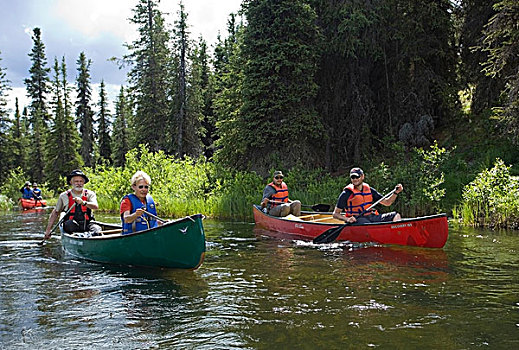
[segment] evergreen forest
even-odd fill
[[[167,215],[182,215],[197,210],[216,217],[250,217],[252,203],[259,203],[263,187],[270,181],[273,170],[284,170],[291,197],[308,204],[323,202],[334,204],[342,188],[349,183],[349,168],[359,166],[365,170],[368,182],[382,193],[401,181],[406,191],[395,207],[406,216],[444,211],[468,224],[513,227],[519,223],[519,147],[519,3],[515,0],[375,0],[243,0],[240,11],[228,15],[226,32],[212,47],[203,39],[190,36],[189,15],[180,1],[174,23],[167,23],[157,0],[138,0],[130,20],[139,33],[133,42],[122,43],[129,53],[123,57],[113,57],[114,66],[129,67],[126,84],[121,87],[115,102],[108,99],[104,81],[91,81],[92,62],[83,52],[77,57],[75,82],[69,79],[64,57],[47,60],[43,35],[46,28],[34,28],[32,35],[31,66],[24,81],[30,104],[7,110],[7,96],[11,87],[0,57],[0,184],[4,201],[16,201],[19,187],[27,180],[42,184],[49,199],[66,188],[65,175],[79,167],[91,177],[90,187],[97,192],[101,209],[117,211],[120,198],[130,190],[128,183],[133,171],[141,169],[152,175],[154,197]],[[100,84],[100,93],[95,97],[92,92],[92,83]]]

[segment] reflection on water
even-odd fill
[[[229,223],[206,220],[207,252],[204,264],[195,271],[149,269],[103,265],[81,261],[63,254],[57,237],[42,247],[38,246],[49,211],[29,213],[0,213],[0,348],[163,348],[230,349],[305,348],[388,348],[413,349],[513,348],[519,344],[519,279],[517,274],[519,237],[518,233],[452,229],[445,249],[430,249],[347,244],[343,243],[317,246],[308,242],[294,241],[256,229],[252,223]],[[118,217],[97,218],[102,220],[116,222]]]

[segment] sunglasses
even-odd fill
[[[358,175],[351,175],[350,178],[353,179],[358,179],[361,177]]]
[[[275,179],[283,179],[283,176],[276,176]]]
[[[141,185],[137,186],[139,189],[143,189],[143,188],[147,189],[150,187],[147,185]]]

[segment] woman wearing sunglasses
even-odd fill
[[[261,203],[261,207],[270,215],[279,217],[283,217],[291,214],[299,217],[301,213],[301,205],[300,201],[296,200],[293,201],[289,199],[289,194],[287,185],[283,180],[284,177],[281,171],[275,171],[273,175],[273,181],[266,186],[263,192],[263,197]]]
[[[151,179],[149,175],[142,171],[138,171],[131,177],[131,186],[135,193],[124,196],[121,202],[120,209],[121,218],[123,230],[122,234],[128,234],[156,227],[160,224],[156,220],[145,212],[147,212],[157,217],[157,213],[155,203],[152,197],[149,193],[149,189],[151,184]]]
[[[393,204],[400,192],[404,190],[401,184],[397,185],[391,195],[383,199],[381,194],[364,182],[364,171],[357,167],[350,170],[350,176],[351,184],[345,187],[340,195],[336,206],[333,213],[333,217],[348,223],[355,223],[384,222],[397,221],[401,219],[400,213],[395,212],[380,214],[374,209],[369,209],[369,207],[381,199],[380,203],[386,206]],[[342,213],[344,210],[344,216]]]

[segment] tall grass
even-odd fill
[[[170,217],[179,217],[197,213],[216,218],[246,220],[252,220],[252,204],[260,203],[265,185],[271,181],[271,176],[264,178],[253,172],[235,171],[205,160],[187,158],[182,160],[169,156],[162,152],[150,152],[144,145],[128,152],[125,167],[99,166],[94,170],[87,168],[83,169],[91,181],[85,187],[96,192],[100,210],[111,212],[118,212],[122,196],[132,192],[130,180],[135,171],[142,170],[149,174],[152,180],[150,192],[156,202],[159,216]],[[374,164],[365,168],[368,183],[373,186],[382,193],[387,193],[399,182],[404,184],[405,189],[390,210],[397,210],[407,217],[417,214],[431,214],[439,210],[444,193],[442,189],[443,177],[441,166],[449,153],[435,144],[430,149],[413,151],[391,167],[384,163]],[[349,175],[333,176],[323,169],[310,170],[296,167],[291,169],[271,169],[271,173],[275,170],[282,170],[290,191],[290,198],[300,200],[303,204],[310,205],[319,203],[330,204],[333,209],[339,195],[344,187],[350,183]],[[19,198],[18,190],[25,180],[25,176],[21,170],[17,170],[9,179],[11,183],[3,186],[1,192],[11,198]],[[64,180],[60,191],[68,189]]]
[[[511,167],[506,165],[502,160],[498,158],[491,169],[486,169],[479,173],[473,181],[464,187],[462,201],[456,212],[460,220],[464,225],[497,227],[508,228],[519,228],[519,180],[515,177],[511,176],[510,171]]]

